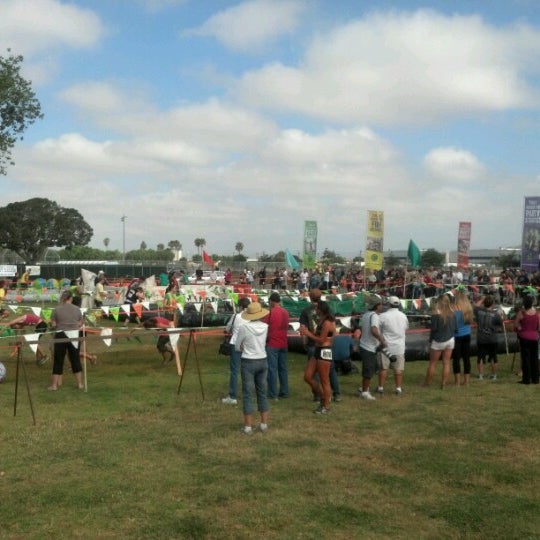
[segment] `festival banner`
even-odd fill
[[[521,249],[521,266],[528,272],[536,272],[540,267],[540,197],[525,197],[524,207],[523,222],[522,244]]]
[[[457,262],[457,268],[467,268],[469,265],[470,243],[471,239],[471,222],[459,222],[458,235]]]
[[[384,212],[380,211],[368,211],[367,237],[365,257],[365,269],[380,270],[383,266],[383,247],[384,225]]]
[[[305,221],[304,228],[304,239],[303,246],[304,244],[303,255],[303,264],[304,268],[314,268],[317,260],[316,258],[317,242],[317,221]]]

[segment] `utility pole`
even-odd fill
[[[123,215],[121,218],[121,221],[123,225],[123,237],[122,235],[123,241],[123,261],[125,261],[125,223],[127,216]]]

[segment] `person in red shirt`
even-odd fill
[[[37,333],[43,334],[48,330],[48,326],[45,320],[39,316],[33,313],[28,313],[17,317],[6,324],[9,327],[15,329],[22,329],[28,326],[34,326]],[[43,350],[42,348],[38,343],[36,351],[36,362],[38,366],[42,366],[48,359],[48,355]]]
[[[168,335],[160,333],[156,347],[162,356],[162,364],[164,365],[170,363],[174,357],[174,351]],[[166,318],[157,316],[145,320],[142,324],[143,327],[147,329],[165,329],[174,327],[174,322]]]
[[[287,354],[288,350],[288,342],[287,338],[289,322],[289,313],[281,305],[280,293],[274,292],[269,297],[270,314],[263,320],[268,324],[267,346],[266,347],[268,365],[267,384],[267,395],[268,399],[286,398],[289,396],[288,379]],[[277,389],[279,379],[279,394]]]

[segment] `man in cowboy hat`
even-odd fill
[[[240,316],[248,322],[239,328],[235,346],[236,350],[241,352],[241,371],[243,402],[244,426],[241,432],[249,436],[253,433],[252,418],[254,412],[253,393],[256,392],[257,407],[261,417],[259,428],[262,433],[266,432],[268,428],[269,403],[266,394],[267,373],[268,369],[266,351],[266,345],[268,330],[268,325],[261,320],[269,314],[269,310],[262,307],[259,302],[252,302]]]

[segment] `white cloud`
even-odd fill
[[[424,165],[429,176],[436,182],[445,181],[452,182],[456,184],[472,184],[483,179],[486,173],[485,166],[471,152],[451,147],[432,149],[424,158]]]
[[[257,106],[295,112],[340,123],[423,124],[461,115],[528,107],[538,103],[538,92],[525,76],[536,72],[540,54],[540,31],[524,25],[496,28],[483,21],[480,17],[459,15],[449,16],[423,10],[412,13],[393,12],[375,13],[337,28],[313,41],[306,52],[299,68],[276,62],[246,73],[233,89],[240,99]]]
[[[304,0],[250,0],[238,4],[215,14],[199,27],[183,32],[183,35],[212,36],[229,48],[237,51],[250,52],[263,46],[280,36],[290,33],[296,28],[299,18],[306,6]]]
[[[104,34],[104,27],[100,19],[93,11],[55,0],[1,0],[0,5],[0,50],[11,48],[14,54],[35,55],[42,56],[47,49],[63,46],[75,48],[86,48],[94,46]]]

